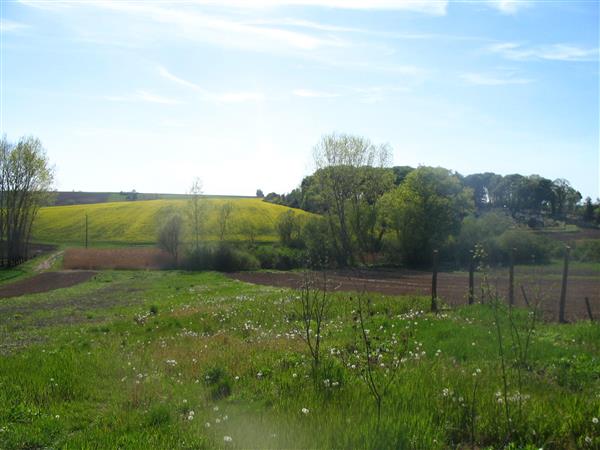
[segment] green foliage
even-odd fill
[[[300,241],[301,225],[299,218],[294,211],[290,209],[279,217],[276,227],[279,237],[280,243],[285,246],[292,247],[298,247],[301,245]]]
[[[576,241],[575,246],[573,253],[573,256],[575,260],[583,262],[591,262],[600,263],[600,240],[596,239],[594,240],[586,240]]]
[[[301,250],[292,248],[268,245],[256,246],[252,253],[259,259],[261,269],[268,269],[287,270],[304,267],[306,266],[305,256],[305,252]]]
[[[458,177],[446,169],[427,167],[420,167],[408,175],[402,185],[382,196],[379,202],[379,215],[382,226],[391,231],[404,260],[410,264],[421,264],[429,262],[434,248],[441,248],[447,244],[450,236],[458,232],[463,217],[473,209],[471,190],[463,188]]]
[[[190,250],[184,257],[181,265],[188,270],[214,270],[226,272],[249,270],[256,270],[260,268],[260,262],[254,255],[247,251],[227,243],[222,242],[216,245],[205,244]]]

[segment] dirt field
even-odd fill
[[[68,269],[97,270],[108,269],[159,269],[168,268],[173,262],[173,258],[165,252],[155,248],[131,248],[97,249],[73,248],[65,251],[63,261],[63,268]]]
[[[359,291],[363,290],[391,295],[415,294],[422,295],[431,295],[431,272],[400,270],[379,270],[377,271],[361,271],[333,272],[328,275],[328,285],[340,291]],[[529,301],[533,301],[538,291],[543,300],[542,309],[547,320],[556,320],[561,286],[560,273],[552,273],[547,270],[541,275],[531,270],[515,274],[515,300],[517,305],[524,307],[525,303],[521,289],[523,285]],[[596,319],[600,321],[600,279],[596,276],[584,276],[574,272],[569,279],[567,294],[566,316],[568,320],[587,319],[584,297],[588,296]],[[451,305],[467,304],[468,274],[460,273],[439,273],[438,278],[438,296]],[[302,274],[290,272],[242,272],[231,274],[232,278],[251,283],[284,287],[298,288],[302,282]],[[508,276],[497,272],[490,277],[490,283],[502,295],[506,298],[508,293]],[[475,275],[475,297],[478,302],[480,295],[480,274]]]
[[[5,285],[0,287],[0,298],[12,297],[24,295],[44,292],[56,289],[68,287],[84,282],[92,278],[97,273],[92,271],[61,271],[57,272],[47,272],[36,275],[29,278]]]

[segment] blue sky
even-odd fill
[[[483,172],[538,174],[550,178],[567,178],[585,196],[599,197],[599,1],[572,1],[271,0],[123,1],[22,1],[2,1],[2,117],[0,129],[12,140],[29,133],[41,138],[56,169],[57,189],[116,191],[134,189],[143,192],[186,192],[196,175],[203,180],[205,193],[253,195],[256,190],[288,192],[311,170],[311,150],[323,133],[342,132],[364,135],[376,143],[388,142],[393,148],[395,165],[438,165],[464,173]]]

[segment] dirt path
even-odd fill
[[[37,265],[34,269],[35,272],[42,272],[50,269],[51,267],[58,258],[64,253],[63,251],[59,251],[54,253],[50,255],[43,261]]]
[[[361,291],[376,292],[389,295],[431,295],[431,273],[422,271],[396,270],[386,271],[367,271],[333,272],[328,275],[328,284],[340,291]],[[569,320],[587,319],[584,298],[588,296],[593,311],[597,319],[600,320],[600,279],[596,277],[574,276],[570,278],[567,293],[566,315]],[[523,286],[529,298],[533,298],[535,291],[539,290],[543,299],[542,309],[546,318],[555,319],[560,293],[560,278],[550,275],[533,276],[517,276],[515,283],[515,301],[518,306],[525,306],[525,301],[520,287]],[[463,305],[467,303],[468,275],[461,273],[439,273],[438,278],[438,295],[447,303],[453,305]],[[232,278],[251,283],[289,288],[298,288],[302,282],[302,274],[293,272],[241,272],[228,275]],[[502,296],[507,297],[508,285],[507,276],[494,275],[490,279],[491,286],[495,287]],[[475,295],[478,300],[480,282],[479,275],[475,276]]]
[[[73,286],[91,279],[98,272],[92,271],[58,271],[56,272],[44,272],[22,280],[12,283],[6,285],[0,286],[0,298],[14,297],[29,294],[40,293],[62,288]]]

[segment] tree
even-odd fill
[[[341,134],[324,135],[314,150],[314,160],[317,170],[314,175],[318,185],[325,215],[328,220],[331,235],[339,265],[353,264],[357,247],[361,254],[368,250],[370,239],[365,239],[371,222],[378,192],[387,190],[393,186],[394,176],[391,169],[375,171],[371,169],[376,167],[382,169],[388,166],[391,158],[391,150],[388,144],[374,145],[364,137]]]
[[[222,204],[219,210],[218,216],[218,220],[219,240],[223,241],[226,235],[228,229],[229,221],[231,214],[233,210],[233,205],[229,202],[225,202],[227,203]]]
[[[4,136],[0,141],[0,243],[2,255],[2,262],[9,266],[14,266],[24,261],[27,257],[32,228],[39,207],[48,201],[53,180],[53,170],[50,165],[40,140],[33,137],[22,137],[16,145],[8,142]]]
[[[168,217],[159,230],[158,239],[158,247],[170,254],[174,259],[177,264],[179,249],[181,242],[181,236],[183,228],[183,221],[180,215],[176,213],[174,213]]]
[[[203,234],[206,220],[206,203],[202,196],[202,184],[200,178],[195,178],[189,192],[190,197],[188,203],[187,213],[189,218],[195,250],[199,248],[201,235]]]
[[[389,229],[393,230],[404,259],[411,264],[423,264],[429,262],[434,248],[439,248],[446,243],[449,237],[459,231],[462,219],[473,209],[473,194],[471,188],[464,188],[456,175],[444,168],[420,167],[408,175],[403,184],[382,196],[380,203],[380,219]]]
[[[590,197],[588,195],[585,200],[583,215],[583,220],[586,222],[592,222],[594,219],[594,206]]]
[[[256,193],[256,197],[261,198],[265,197],[264,196],[264,194],[262,190],[261,189],[257,189]]]
[[[301,229],[299,222],[294,211],[290,209],[279,216],[276,225],[277,230],[281,243],[286,246],[292,246],[294,242],[298,241],[300,235]]]

